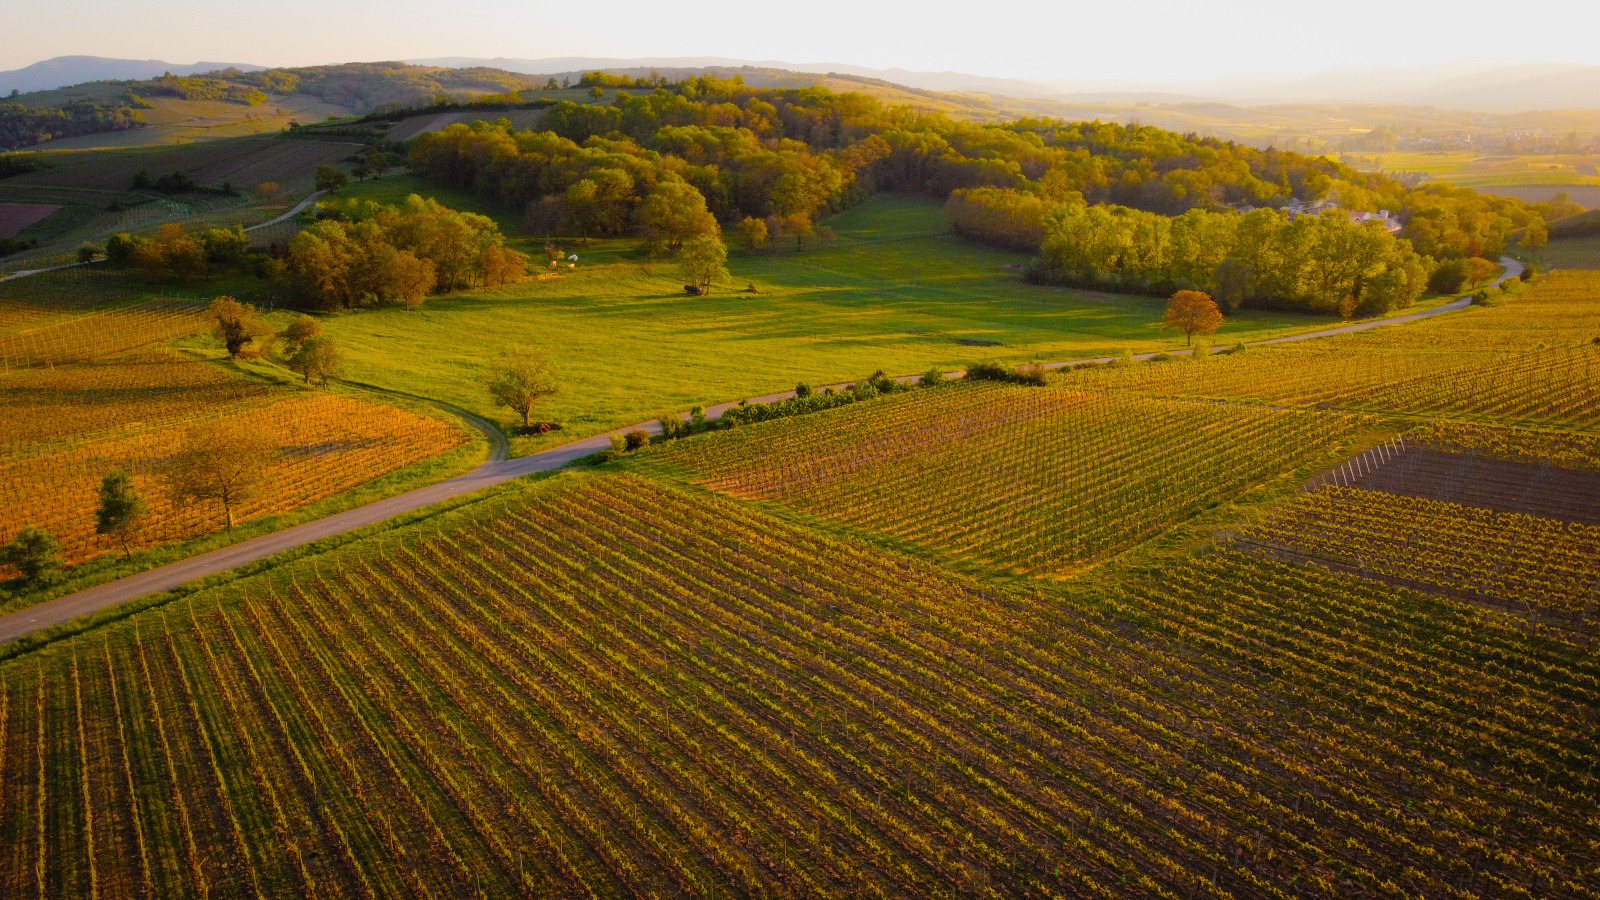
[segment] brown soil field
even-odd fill
[[[1363,489],[1501,511],[1600,525],[1600,472],[1501,459],[1479,455],[1413,448],[1401,453],[1390,462],[1355,480],[1354,485]]]
[[[28,226],[42,220],[61,207],[54,205],[14,203],[0,203],[0,238],[7,238],[15,235]]]

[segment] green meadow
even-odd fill
[[[329,316],[324,327],[346,354],[346,380],[445,401],[505,422],[511,416],[492,407],[479,382],[484,365],[502,348],[515,345],[543,350],[561,374],[564,390],[549,401],[542,418],[562,424],[562,434],[517,441],[519,453],[643,420],[667,411],[787,390],[799,382],[824,384],[860,378],[877,369],[904,375],[986,359],[1016,363],[1181,347],[1182,335],[1160,329],[1163,300],[1027,285],[1022,275],[1029,256],[978,246],[951,235],[937,202],[917,197],[881,195],[828,221],[837,236],[830,246],[757,255],[734,252],[729,261],[730,280],[705,297],[687,296],[673,261],[647,258],[633,239],[568,242],[563,248],[580,256],[578,268],[505,289],[430,298],[422,309],[379,308]],[[1221,345],[1329,323],[1327,319],[1274,313],[1245,313],[1230,319],[1213,341]],[[392,202],[415,190],[457,208],[482,208],[466,193],[439,189],[412,177],[395,177],[353,185],[348,193]],[[523,237],[517,245],[542,263],[541,243]],[[498,213],[503,229],[516,233],[516,217]]]

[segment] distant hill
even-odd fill
[[[1030,81],[946,72],[924,72],[901,69],[880,69],[840,63],[791,63],[771,60],[759,61],[714,57],[671,57],[630,59],[575,57],[537,59],[444,57],[431,59],[412,59],[405,62],[420,65],[455,67],[489,67],[530,74],[559,76],[598,70],[649,69],[673,70],[694,69],[735,69],[746,67],[821,74],[832,73],[878,79],[909,87],[940,92],[977,92],[1024,98],[1045,98],[1059,94],[1058,90]]]
[[[116,80],[139,80],[155,78],[167,73],[183,76],[234,68],[244,71],[259,71],[265,67],[246,64],[202,61],[191,64],[176,64],[158,60],[131,60],[84,56],[62,56],[36,63],[20,69],[0,72],[0,95],[10,94],[14,90],[22,93],[59,88],[93,81]]]
[[[1174,95],[1252,106],[1272,104],[1356,104],[1399,105],[1479,112],[1505,113],[1600,108],[1600,67],[1553,63],[1506,65],[1486,63],[1454,63],[1422,66],[1377,66],[1341,67],[1301,76],[1239,76],[1183,82],[1061,81],[1048,83],[1056,98],[1082,102],[1117,99],[1126,102],[1175,102]]]

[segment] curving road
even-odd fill
[[[298,204],[283,214],[269,221],[245,228],[246,233],[289,220],[323,195],[326,191],[316,191],[304,199]],[[97,259],[87,262],[73,262],[47,267],[20,271],[7,275],[0,276],[0,282],[8,281],[43,273],[81,266],[101,261]]]
[[[449,407],[491,440],[491,460],[466,474],[350,510],[173,563],[52,600],[0,617],[0,643],[127,601],[178,587],[182,584],[271,556],[277,553],[383,521],[389,518],[530,474],[555,470],[583,457],[610,447],[610,435],[637,428],[659,434],[660,423],[653,421],[580,440],[514,460],[505,458],[505,437],[490,423],[467,412]],[[1415,321],[1460,309],[1470,304],[1470,297],[1463,298],[1415,314],[1358,323],[1254,343],[1271,344],[1318,338]],[[1510,258],[1501,258],[1506,271],[1495,283],[1520,274],[1523,266]],[[1046,368],[1060,368],[1077,363],[1113,361],[1113,357],[1045,363]],[[707,408],[707,419],[716,419],[737,403],[730,402]],[[748,399],[753,403],[772,402],[794,396],[792,391]],[[1148,359],[1156,353],[1137,354],[1134,359]],[[900,381],[913,381],[917,376],[905,376]],[[1186,354],[1189,350],[1176,350],[1173,355]],[[947,373],[959,378],[964,372]]]

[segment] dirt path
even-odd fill
[[[454,407],[450,408],[491,440],[491,460],[466,474],[315,521],[259,537],[52,600],[0,617],[0,642],[10,641],[29,633],[144,596],[170,590],[182,584],[271,556],[277,553],[383,521],[389,518],[530,474],[558,469],[580,458],[610,447],[610,434],[641,428],[653,434],[660,433],[659,423],[654,421],[579,440],[559,447],[515,459],[505,458],[504,437],[492,423]],[[1463,308],[1471,302],[1468,296],[1416,314],[1359,323],[1260,342],[1270,344],[1322,337],[1411,322]],[[1508,271],[1495,282],[1521,274],[1522,266],[1512,259],[1501,258]],[[706,408],[707,419],[716,419],[737,403],[731,402]],[[748,399],[752,403],[768,403],[794,396],[793,391]],[[1058,368],[1087,361],[1073,360],[1045,364],[1047,368]],[[1149,359],[1154,353],[1136,355],[1135,359]],[[904,376],[900,381],[913,381],[917,376]],[[1190,352],[1178,349],[1173,355]]]

